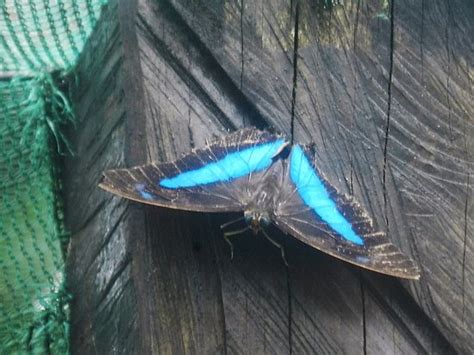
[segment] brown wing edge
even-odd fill
[[[295,238],[317,250],[324,253],[353,265],[382,274],[410,280],[419,280],[421,275],[419,267],[415,264],[413,260],[402,254],[394,244],[390,243],[398,252],[398,253],[409,266],[404,268],[392,269],[390,267],[384,268],[378,267],[374,265],[366,265],[362,263],[359,263],[335,251],[316,244],[310,239],[306,237],[294,228],[282,221],[275,221],[276,226],[285,233]]]

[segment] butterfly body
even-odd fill
[[[273,223],[284,232],[317,249],[343,260],[368,269],[403,278],[415,279],[419,278],[419,271],[412,261],[400,252],[382,231],[378,231],[365,211],[349,197],[337,191],[317,168],[313,145],[289,147],[285,137],[254,129],[243,129],[223,137],[203,148],[191,152],[176,161],[158,164],[153,163],[128,169],[110,170],[104,173],[104,178],[100,185],[104,189],[126,198],[145,203],[169,208],[203,212],[242,212],[249,227],[255,235],[261,231],[273,243],[264,230],[268,224]]]
[[[254,234],[258,234],[259,231],[267,226],[273,221],[275,220],[275,211],[277,210],[283,186],[283,181],[282,177],[286,169],[286,163],[284,160],[278,159],[273,164],[262,176],[258,176],[259,184],[248,185],[248,194],[249,198],[247,204],[244,208],[244,217]]]

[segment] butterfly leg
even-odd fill
[[[224,240],[229,244],[231,251],[231,260],[233,259],[233,255],[234,255],[233,251],[234,251],[233,245],[229,238],[230,237],[236,235],[241,234],[251,228],[249,227],[251,226],[247,226],[244,228],[239,230],[226,232],[224,234]]]
[[[266,239],[270,241],[273,245],[280,249],[281,253],[281,256],[284,262],[287,267],[289,266],[285,256],[285,252],[283,246],[278,243],[271,238],[266,232],[263,228],[261,230]]]
[[[233,220],[229,221],[228,222],[221,225],[220,228],[223,229],[235,223],[245,219],[245,218],[246,217],[242,216],[238,218]]]

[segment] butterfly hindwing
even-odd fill
[[[105,190],[130,199],[149,204],[178,209],[207,212],[230,211],[242,211],[248,199],[245,187],[253,184],[273,163],[273,157],[279,153],[288,143],[280,136],[254,129],[243,129],[221,138],[201,149],[194,150],[174,162],[158,164],[153,163],[128,169],[110,170],[104,173],[104,178],[100,185]]]
[[[412,261],[401,253],[395,245],[391,243],[386,234],[375,229],[371,220],[361,207],[329,184],[315,166],[312,146],[294,145],[290,154],[280,205],[275,212],[275,222],[277,226],[289,234],[319,250],[346,261],[368,269],[399,277],[414,279],[419,278],[419,271]]]

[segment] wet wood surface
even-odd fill
[[[340,353],[363,354],[428,353],[432,354],[469,353],[474,347],[472,205],[473,132],[472,60],[473,6],[467,1],[345,1],[343,5],[328,5],[330,1],[269,1],[125,0],[109,2],[79,62],[72,92],[78,120],[77,128],[68,133],[77,155],[66,160],[65,179],[67,223],[71,233],[68,261],[69,286],[74,296],[72,308],[71,347],[72,353]],[[235,254],[233,261],[219,226],[235,216],[172,211],[140,205],[113,196],[96,188],[103,170],[172,159],[218,135],[247,125],[276,128],[299,142],[316,142],[320,169],[336,187],[360,201],[380,228],[387,230],[392,240],[422,267],[421,281],[403,281],[362,270],[322,254],[272,228],[271,234],[284,246],[290,266],[286,267],[278,251],[264,239],[247,235],[234,238]]]

